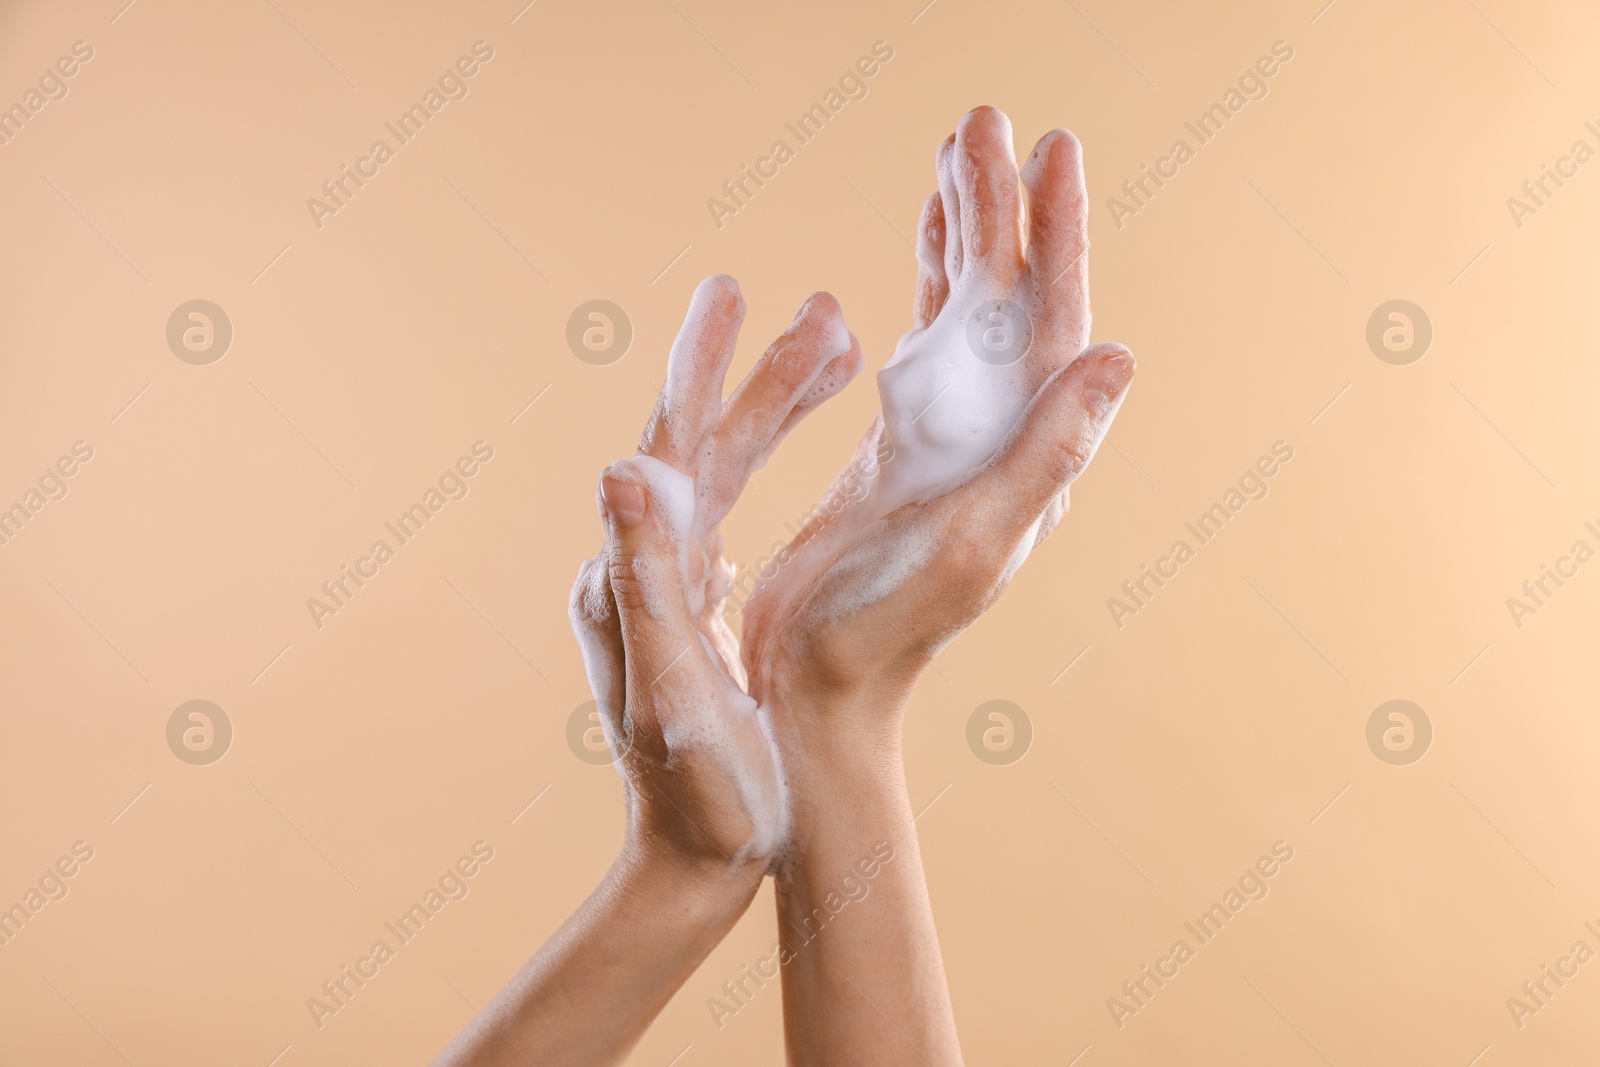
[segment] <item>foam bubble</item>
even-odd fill
[[[893,460],[884,464],[874,487],[867,518],[877,518],[909,502],[934,496],[953,487],[992,458],[1022,415],[1032,397],[1024,359],[1000,366],[977,357],[968,341],[967,320],[986,300],[978,293],[959,300],[954,293],[928,328],[907,333],[900,341],[894,357],[878,375],[886,442],[893,447]]]
[[[697,523],[696,483],[693,477],[652,456],[639,455],[629,461],[645,479],[649,488],[650,506],[659,509],[679,550],[680,575],[688,601],[691,617],[698,617],[706,604],[705,580],[692,580],[696,563],[702,564],[700,574],[709,572],[709,561],[694,558],[702,539]]]

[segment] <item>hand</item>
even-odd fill
[[[745,613],[745,646],[751,693],[774,709],[785,744],[803,750],[816,739],[862,741],[841,708],[868,688],[901,705],[925,663],[993,603],[1032,548],[1046,537],[1068,509],[1068,486],[1088,465],[1119,407],[1135,366],[1126,348],[1106,343],[1088,349],[1087,204],[1079,143],[1059,128],[1041,138],[1019,176],[1029,201],[1026,238],[1009,121],[992,107],[970,112],[936,154],[940,190],[925,205],[919,229],[919,270],[913,325],[878,378],[884,413],[867,432],[853,460],[793,543],[776,577],[757,588]],[[898,718],[867,710],[871,743],[898,737]],[[820,708],[826,724],[805,720],[810,708]]]
[[[1030,207],[1026,240],[1009,122],[992,108],[969,113],[937,153],[940,192],[927,202],[919,229],[919,275],[913,327],[878,378],[883,414],[864,436],[853,460],[746,607],[744,637],[750,692],[769,713],[794,789],[790,851],[776,873],[779,923],[789,961],[783,970],[786,1039],[790,1063],[961,1064],[961,1054],[899,756],[901,719],[916,677],[937,652],[994,602],[1026,556],[1066,513],[1069,485],[1086,467],[1113,419],[1133,373],[1133,359],[1120,345],[1084,348],[1088,335],[1086,198],[1078,142],[1063,129],[1041,138],[1020,177]],[[890,855],[859,904],[839,905],[839,889],[868,855]]]
[[[584,564],[572,594],[571,615],[602,718],[624,779],[628,821],[622,851],[598,888],[438,1059],[439,1067],[539,1064],[543,1067],[590,1067],[621,1062],[660,1010],[746,910],[787,830],[786,804],[765,714],[745,692],[737,642],[721,620],[720,605],[732,581],[716,528],[753,472],[795,423],[859,372],[862,357],[831,295],[816,293],[725,403],[721,391],[745,309],[734,281],[718,276],[700,284],[670,355],[665,387],[634,459],[610,465],[599,488],[607,541],[600,555]]]
[[[633,460],[611,464],[601,480],[600,503],[606,526],[606,549],[583,566],[573,591],[570,613],[608,736],[627,784],[630,844],[698,864],[733,865],[761,873],[786,836],[785,806],[770,731],[756,700],[747,694],[737,639],[723,620],[722,604],[732,585],[733,567],[723,558],[719,525],[751,476],[799,419],[846,384],[861,369],[861,352],[830,294],[814,294],[729,399],[722,401],[723,384],[745,309],[734,280],[717,276],[700,284],[669,358],[666,384]]]

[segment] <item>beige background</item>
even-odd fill
[[[1132,346],[1141,375],[1068,520],[995,610],[941,656],[909,713],[905,754],[928,870],[968,1061],[977,1064],[1572,1064],[1600,1057],[1600,964],[1590,964],[1519,1030],[1505,1002],[1600,921],[1594,650],[1600,563],[1590,563],[1519,630],[1505,602],[1599,520],[1594,305],[1600,163],[1591,163],[1518,229],[1505,202],[1600,118],[1592,6],[1483,0],[1238,4],[742,4],[711,0],[322,5],[299,0],[102,0],[0,7],[0,102],[13,103],[79,39],[96,55],[0,154],[5,230],[0,505],[10,506],[78,439],[95,455],[1,553],[0,906],[17,902],[78,839],[95,855],[0,953],[0,1062],[7,1064],[426,1063],[582,899],[615,854],[619,782],[568,751],[565,723],[587,692],[563,610],[570,579],[599,536],[591,496],[597,469],[632,448],[692,285],[719,270],[740,279],[750,305],[740,373],[814,288],[836,292],[875,369],[910,322],[912,236],[938,142],[979,102],[1008,111],[1021,147],[1060,124],[1083,139],[1092,200],[1094,335]],[[782,1049],[775,987],[717,1030],[705,1001],[776,938],[767,892],[656,1023],[632,1064],[777,1063]],[[734,556],[756,561],[818,497],[877,405],[865,377],[802,427],[756,482],[726,527]],[[304,204],[479,39],[495,50],[469,88],[319,231]],[[496,458],[321,631],[304,604],[480,438]],[[1120,1030],[1105,1004],[1279,839],[1296,855],[1228,928]],[[869,88],[719,231],[704,204],[881,39],[895,51]],[[320,1031],[305,1003],[480,838],[496,858]],[[1105,602],[1280,439],[1296,458],[1121,630]],[[1105,202],[1280,39],[1296,53],[1254,101],[1119,230]],[[568,314],[594,297],[625,307],[637,336],[620,363],[590,367],[565,346]],[[1020,763],[982,764],[964,740],[972,709],[1002,697],[1027,709],[1036,737]],[[222,305],[236,334],[220,363],[188,366],[165,345],[167,316],[195,297]],[[1391,767],[1366,747],[1367,717],[1395,697],[1424,707],[1436,736],[1420,763]],[[1420,363],[1380,363],[1364,340],[1372,309],[1400,297],[1424,307],[1436,336]],[[220,763],[180,763],[164,740],[172,709],[199,697],[224,707],[236,734]]]

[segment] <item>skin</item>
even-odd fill
[[[817,293],[726,401],[722,389],[745,307],[731,278],[703,281],[669,357],[667,382],[638,450],[695,480],[694,515],[680,527],[650,477],[650,464],[624,461],[607,468],[598,493],[606,547],[580,570],[569,611],[625,786],[624,847],[600,886],[436,1062],[444,1066],[617,1064],[747,907],[767,872],[777,879],[787,1053],[790,1064],[961,1064],[961,1054],[902,772],[899,734],[916,678],[938,651],[993,603],[1013,575],[1020,551],[1042,540],[1066,512],[1068,487],[1095,454],[1133,374],[1133,360],[1120,345],[1084,347],[1088,334],[1086,203],[1078,142],[1064,130],[1045,135],[1020,173],[1030,219],[1025,236],[1008,121],[993,108],[972,111],[937,154],[940,190],[922,213],[913,336],[931,324],[952,295],[1002,295],[1029,310],[1036,338],[1025,359],[1033,399],[994,457],[958,484],[879,516],[853,489],[885,443],[877,421],[828,499],[845,506],[821,509],[745,607],[742,645],[721,619],[731,577],[717,529],[748,478],[799,419],[846,384],[863,364],[832,296]],[[918,559],[905,580],[874,601],[859,600],[884,559]],[[720,743],[698,742],[695,725],[711,725]]]
[[[638,451],[695,478],[695,515],[688,529],[678,529],[650,489],[647,466],[628,460],[607,467],[597,495],[606,537],[603,551],[580,568],[569,611],[613,752],[620,752],[626,817],[623,847],[599,887],[437,1060],[438,1065],[595,1065],[621,1062],[665,1004],[745,911],[769,868],[786,829],[771,732],[746,694],[739,646],[720,613],[733,570],[722,557],[718,525],[751,474],[799,419],[846,384],[861,368],[861,353],[830,294],[815,294],[726,402],[722,388],[745,309],[735,281],[716,276],[700,284],[669,358],[667,383],[640,441]],[[697,744],[691,727],[709,718],[723,743]],[[691,611],[691,590],[706,598],[702,611]],[[679,561],[689,558],[687,582]]]
[[[1035,323],[1035,343],[1024,358],[1036,391],[1025,413],[991,461],[947,492],[872,519],[870,495],[845,493],[791,544],[792,561],[756,591],[746,611],[745,645],[750,691],[772,714],[776,737],[794,786],[790,852],[776,870],[779,928],[795,958],[783,970],[787,1053],[792,1064],[960,1064],[961,1055],[903,776],[900,746],[902,720],[917,678],[938,651],[993,604],[1011,578],[1019,551],[1046,537],[1068,509],[1068,486],[1085,469],[1109,426],[1134,371],[1132,356],[1117,344],[1084,348],[1089,328],[1086,203],[1079,143],[1059,129],[1041,139],[1019,174],[1012,157],[1010,123],[991,107],[968,114],[937,155],[940,191],[925,207],[919,232],[919,272],[911,338],[931,324],[946,301],[972,290],[1022,303]],[[844,910],[814,937],[804,923],[879,840],[896,855],[870,883],[870,897]],[[916,558],[930,540],[937,548],[880,600],[861,605],[859,592],[880,560]],[[877,423],[866,434],[851,470],[869,469],[884,443]],[[1029,227],[1023,236],[1019,183],[1028,196]]]

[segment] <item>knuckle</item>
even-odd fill
[[[625,559],[613,559],[608,566],[609,584],[619,608],[624,611],[642,611],[647,607],[644,587],[639,578],[632,561]]]

